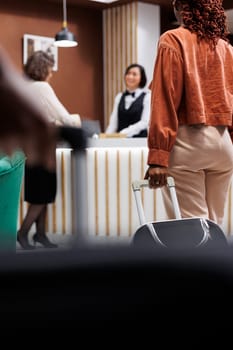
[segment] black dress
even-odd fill
[[[56,171],[49,171],[41,166],[30,166],[26,164],[25,168],[24,185],[24,200],[32,204],[46,204],[51,203],[55,201],[57,185]]]

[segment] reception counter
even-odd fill
[[[130,239],[138,227],[139,223],[135,201],[131,185],[132,181],[142,179],[147,168],[147,141],[143,138],[135,138],[129,139],[125,138],[107,139],[89,139],[85,153],[86,161],[86,182],[87,210],[87,223],[86,234],[92,238],[121,239],[125,240]],[[57,167],[57,176],[58,184],[56,201],[48,206],[47,225],[47,231],[55,234],[70,235],[75,232],[74,191],[72,184],[73,171],[72,168],[73,153],[71,148],[60,147],[56,149]],[[165,220],[165,214],[160,189],[154,191],[146,188],[142,190],[142,199],[146,215],[147,221],[161,220]],[[222,227],[226,234],[230,235],[232,231],[232,216],[233,212],[232,205],[232,199],[233,195],[231,186],[226,205],[224,221]],[[19,214],[19,225],[27,211],[27,203],[23,201],[23,189],[22,189]]]

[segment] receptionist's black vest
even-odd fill
[[[125,109],[125,93],[123,93],[119,103],[118,110],[118,125],[117,132],[118,132],[132,124],[136,123],[141,120],[141,116],[143,109],[143,100],[146,93],[142,92],[137,99],[133,102],[129,108],[130,109]],[[147,137],[147,129],[144,129],[146,130],[142,130],[139,134],[132,136],[135,137]]]

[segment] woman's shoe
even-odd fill
[[[57,244],[55,244],[49,241],[49,240],[46,235],[42,234],[35,233],[32,238],[35,246],[36,243],[39,243],[45,247],[48,248],[56,248],[57,246]]]
[[[29,244],[27,236],[20,236],[18,232],[17,237],[17,241],[23,249],[27,250],[31,250],[36,248],[33,245]]]

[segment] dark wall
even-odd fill
[[[168,30],[176,28],[178,25],[177,26],[177,21],[172,8],[171,6],[161,6],[161,12],[160,10],[161,16],[161,33],[162,33]]]
[[[233,44],[233,34],[230,34],[229,36],[229,40],[232,46]]]
[[[54,73],[51,84],[54,88],[57,95],[70,113],[77,113],[86,118],[102,120],[103,116],[103,89],[102,30],[102,14],[101,10],[80,8],[76,6],[71,7],[67,7],[68,29],[76,35],[79,45],[74,48],[58,48],[58,71]],[[28,34],[52,37],[61,29],[62,23],[62,4],[51,3],[45,4],[41,1],[23,0],[19,1],[15,0],[8,0],[0,3],[0,43],[7,51],[15,65],[22,71],[23,57],[23,35]]]

